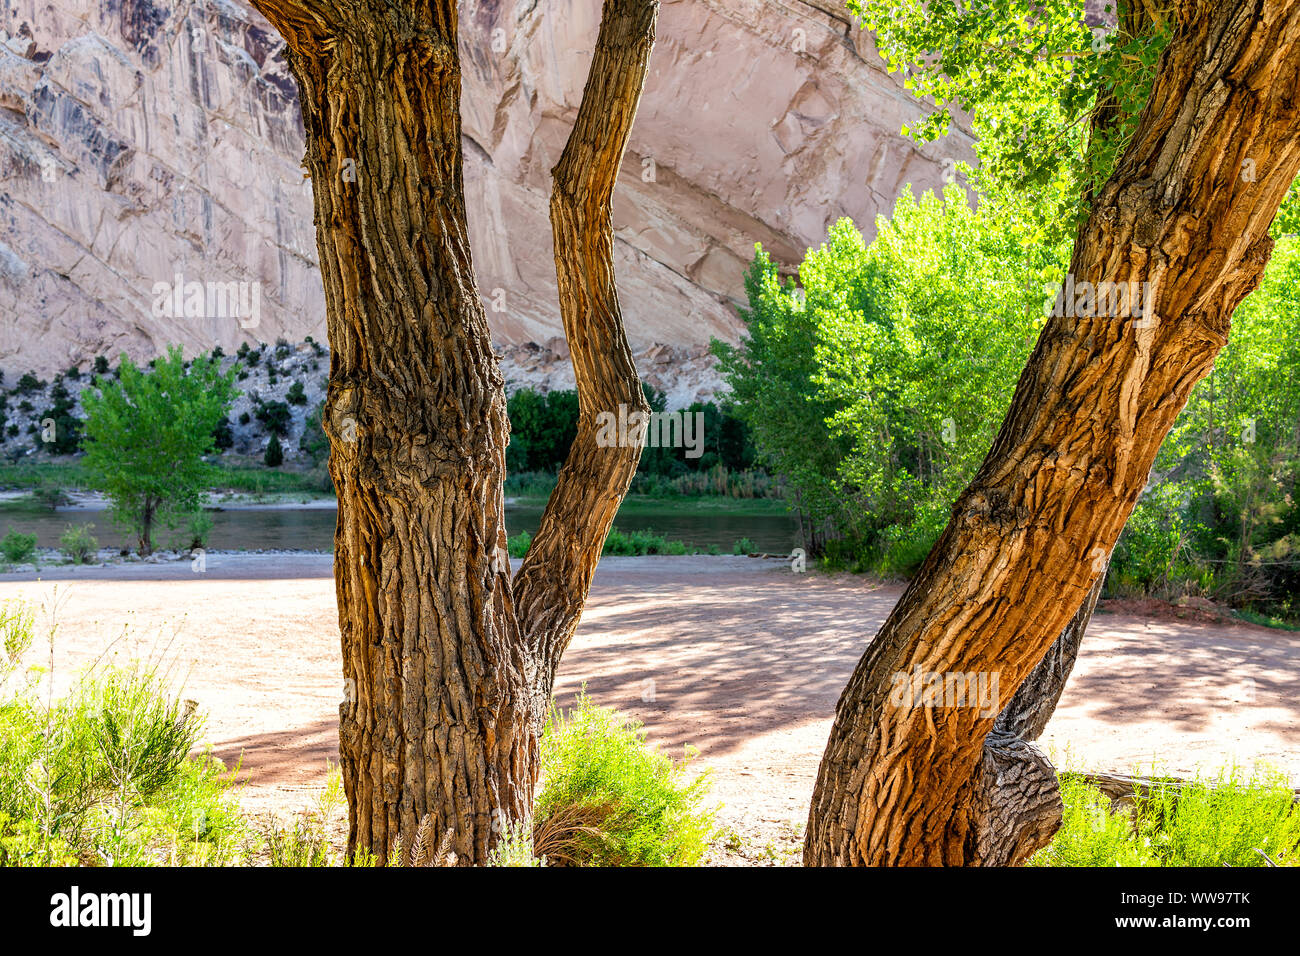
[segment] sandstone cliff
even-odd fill
[[[298,103],[277,35],[243,0],[199,0],[174,7],[148,0],[0,0],[0,370],[48,374],[99,354],[124,350],[143,360],[177,341],[192,349],[325,335]],[[664,0],[651,72],[617,194],[617,269],[630,338],[649,357],[661,343],[697,357],[710,336],[735,338],[744,269],[758,240],[788,263],[820,240],[829,222],[848,214],[867,230],[908,181],[923,189],[942,182],[946,156],[970,157],[964,133],[920,150],[897,133],[918,108],[835,0]],[[550,173],[576,112],[598,23],[599,0],[461,0],[466,178],[476,271],[496,336],[527,379],[528,341],[562,362],[547,209]],[[186,310],[195,283],[207,308]]]

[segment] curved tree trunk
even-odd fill
[[[582,431],[548,512],[549,530],[538,551],[554,557],[543,593],[523,582],[527,614],[516,615],[506,546],[503,489],[508,426],[504,388],[472,269],[463,190],[455,0],[396,5],[373,0],[255,0],[284,38],[301,95],[332,356],[325,425],[340,508],[335,539],[335,576],[342,640],[345,698],[340,707],[340,761],[350,812],[349,853],[368,849],[383,863],[397,842],[409,848],[422,824],[437,844],[450,831],[450,846],[462,862],[483,862],[503,824],[528,819],[537,777],[538,682],[549,691],[558,659],[576,622],[608,526],[641,450],[601,449]],[[613,291],[609,199],[644,81],[657,9],[656,0],[608,0],[578,124],[557,172],[557,269],[584,412],[639,390]]]
[[[514,584],[518,610],[536,666],[532,684],[539,732],[550,703],[558,663],[576,629],[606,537],[637,468],[643,448],[639,442],[604,447],[598,442],[597,417],[602,411],[618,417],[622,405],[628,414],[650,412],[625,334],[612,268],[613,241],[612,196],[653,43],[656,5],[640,0],[607,4],[608,29],[603,26],[578,118],[554,174],[554,187],[550,208],[561,311],[579,393],[580,411],[577,434]],[[639,69],[611,69],[618,62],[639,64]]]
[[[1049,321],[1019,382],[1006,419],[980,472],[954,505],[952,521],[859,663],[841,698],[814,792],[804,856],[809,865],[1014,863],[1022,852],[985,849],[979,835],[989,816],[981,782],[1007,748],[984,749],[997,719],[971,707],[901,707],[890,703],[893,676],[922,673],[996,675],[1003,707],[1047,653],[1096,583],[1095,555],[1108,555],[1140,493],[1160,443],[1226,339],[1232,310],[1257,284],[1272,247],[1267,230],[1300,165],[1300,0],[1184,0],[1138,130],[1114,174],[1096,198],[1075,247],[1070,271],[1078,282],[1151,283],[1146,319],[1056,317]],[[1042,777],[1031,770],[1023,786],[1026,820],[1038,819]],[[1012,712],[1006,727],[1034,727],[1034,715]],[[1046,825],[1030,823],[1021,839],[1033,841]],[[1239,175],[1248,158],[1259,172],[1254,178]],[[1036,764],[1028,753],[1016,766]]]
[[[1064,807],[1055,770],[1045,753],[1034,744],[1048,723],[1062,695],[1105,582],[1106,567],[1102,568],[1079,608],[1001,713],[984,741],[981,767],[973,783],[970,817],[971,838],[966,863],[984,865],[1019,865],[1051,840],[1062,822]],[[1156,9],[1146,2],[1121,2],[1101,14],[1121,42],[1145,36],[1156,26]],[[1122,118],[1118,99],[1112,90],[1103,92],[1092,112],[1089,150],[1097,150]],[[1090,190],[1085,197],[1089,203],[1095,198]]]

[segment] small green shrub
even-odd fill
[[[342,854],[336,852],[330,836],[330,830],[340,818],[345,801],[339,768],[335,765],[328,765],[327,783],[314,808],[295,819],[291,827],[282,827],[272,818],[264,836],[269,865],[275,867],[324,867],[343,864]],[[363,857],[353,865],[373,866],[373,860]]]
[[[322,402],[305,417],[303,432],[299,440],[299,449],[307,454],[315,467],[327,462],[330,452],[330,442],[323,428],[324,407]]]
[[[270,439],[264,453],[264,462],[266,466],[274,468],[280,466],[283,462],[283,449],[278,434],[272,432]]]
[[[27,534],[14,530],[10,530],[3,539],[0,539],[0,551],[10,563],[23,563],[31,559],[34,555],[37,543],[37,536],[33,534]]]
[[[681,541],[672,540],[648,530],[623,531],[612,527],[602,548],[602,554],[618,556],[669,555],[677,556],[701,553],[705,550]],[[511,558],[521,558],[526,554],[532,539],[530,534],[525,531],[509,537],[506,542]],[[716,547],[707,553],[719,553]]]
[[[335,864],[329,841],[323,831],[310,820],[296,819],[291,827],[283,828],[276,824],[268,830],[265,837],[270,866],[295,868],[310,867],[327,867]]]
[[[276,401],[258,403],[254,410],[254,416],[268,432],[281,437],[288,435],[292,422],[292,413],[286,402]]]
[[[526,530],[513,536],[509,536],[507,540],[507,547],[510,558],[522,558],[526,554],[531,542],[531,536]]]
[[[1257,867],[1267,865],[1261,852],[1280,865],[1300,864],[1300,810],[1285,774],[1259,773],[1247,778],[1234,768],[1209,781],[1196,781],[1187,787],[1155,786],[1148,799],[1138,802],[1138,831],[1163,866]]]
[[[189,517],[186,528],[188,539],[188,550],[192,550],[205,547],[209,535],[214,524],[214,520],[208,511],[198,511]]]
[[[534,849],[533,826],[529,821],[518,824],[507,824],[498,842],[491,852],[486,865],[490,867],[544,867],[546,863],[545,858],[537,856]]]
[[[23,656],[33,645],[33,615],[25,606],[0,606],[0,807],[0,865],[224,865],[245,862],[252,834],[230,789],[233,775],[209,755],[191,756],[203,726],[190,704],[174,698],[160,674],[147,667],[101,669],[81,676],[66,697],[49,702],[41,674],[23,669]]]
[[[683,555],[697,553],[701,550],[684,542],[668,539],[649,530],[637,530],[626,532],[612,527],[604,544],[602,553],[607,555],[628,556],[657,555]]]
[[[542,471],[508,471],[504,485],[504,491],[509,496],[531,498],[549,498],[556,484],[557,478],[555,474]]]
[[[65,843],[57,838],[47,840],[35,821],[30,819],[14,819],[0,810],[0,867],[43,867],[76,865],[77,860]]]
[[[680,763],[646,746],[641,724],[614,711],[593,705],[584,691],[568,714],[553,712],[541,744],[542,785],[536,802],[534,840],[535,852],[553,865],[633,866],[694,866],[702,859],[714,832],[714,811],[704,804],[710,784],[707,772],[690,781],[685,767],[691,753]]]
[[[19,395],[26,395],[44,389],[46,383],[38,379],[33,372],[29,371],[20,377],[14,390],[14,394]]]
[[[87,563],[98,552],[99,544],[97,540],[91,533],[94,524],[86,524],[75,526],[69,525],[60,537],[60,549],[65,556],[75,564]]]
[[[1212,779],[1162,783],[1157,779],[1148,794],[1135,793],[1131,808],[1117,811],[1101,791],[1076,774],[1062,773],[1061,786],[1065,807],[1063,824],[1051,843],[1027,861],[1030,866],[1064,866],[1255,867],[1269,865],[1263,854],[1280,866],[1300,864],[1300,809],[1285,775],[1261,771],[1246,779],[1235,768]]]
[[[47,478],[41,480],[32,493],[33,498],[37,503],[51,511],[55,511],[58,507],[70,504],[72,499],[54,479]]]
[[[1032,856],[1026,865],[1050,867],[1148,866],[1156,865],[1152,854],[1136,838],[1131,819],[1125,814],[1112,810],[1109,799],[1098,789],[1077,776],[1061,775],[1061,790],[1064,803],[1063,824],[1050,844]]]
[[[149,799],[177,783],[184,760],[197,743],[203,722],[179,700],[170,696],[156,673],[131,669],[112,669],[83,679],[69,705],[72,719],[86,731],[93,746],[90,767],[93,785],[112,791],[118,799]]]
[[[720,463],[706,469],[689,471],[671,477],[646,471],[638,471],[631,488],[633,493],[662,498],[717,496],[738,499],[781,498],[783,493],[781,482],[764,471],[755,469],[732,470]]]

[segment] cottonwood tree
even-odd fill
[[[1138,45],[1158,35],[1164,45],[1130,124],[1122,114],[1127,90],[1117,85],[1097,96],[1089,122],[1114,152],[1113,171],[1093,181],[1081,176],[1081,217],[1069,271],[1076,282],[1149,283],[1150,301],[1140,315],[1052,316],[1040,335],[991,450],[976,476],[954,505],[949,525],[857,666],[841,698],[817,779],[805,845],[809,865],[1017,864],[1048,841],[1060,822],[1060,801],[1052,767],[1032,744],[1055,705],[1099,591],[1108,555],[1143,488],[1163,437],[1226,341],[1233,309],[1258,283],[1273,245],[1268,230],[1300,166],[1300,0],[1184,0],[1176,3],[1119,3],[1118,23]],[[998,673],[1002,714],[992,717],[969,707],[891,706],[893,676],[921,673]],[[937,16],[976,16],[1017,6],[1025,25],[1066,5],[994,2],[969,15],[964,5],[929,5]],[[1027,48],[1027,63],[1045,54]],[[1002,71],[1014,83],[1024,72]]]
[[[167,356],[154,361],[149,369],[140,369],[123,353],[116,376],[96,375],[80,397],[86,413],[84,464],[95,487],[107,494],[113,519],[136,536],[141,556],[151,554],[158,526],[171,529],[200,515],[211,468],[202,459],[215,448],[214,432],[236,394],[234,367],[222,373],[219,360],[203,353],[186,363],[179,347],[171,347]]]
[[[286,42],[288,61],[300,89],[331,350],[330,380],[322,422],[332,446],[330,469],[339,500],[334,562],[346,689],[340,709],[340,765],[350,808],[349,853],[364,849],[384,861],[395,843],[410,844],[423,823],[441,840],[447,832],[461,862],[483,862],[502,827],[529,818],[537,773],[538,737],[549,703],[556,668],[577,624],[604,540],[637,466],[640,447],[598,447],[594,419],[601,410],[646,410],[624,329],[612,269],[612,192],[642,89],[654,36],[658,0],[607,0],[584,93],[570,138],[553,172],[551,215],[561,311],[580,396],[581,416],[576,438],[522,567],[512,580],[506,545],[503,486],[508,433],[506,398],[471,263],[462,168],[456,0],[254,0]]]

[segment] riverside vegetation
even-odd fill
[[[1068,251],[1021,209],[989,202],[973,210],[963,189],[950,185],[943,195],[903,193],[890,219],[881,218],[869,244],[851,221],[841,219],[799,265],[797,280],[780,280],[776,263],[759,246],[747,277],[746,335],[739,345],[713,345],[732,390],[730,411],[747,425],[760,462],[780,477],[801,518],[806,548],[828,566],[906,578],[920,565],[948,521],[950,507],[984,459],[1061,281]],[[1198,386],[1161,448],[1145,490],[1114,551],[1104,592],[1110,597],[1209,598],[1261,623],[1296,625],[1300,620],[1300,392],[1300,239],[1282,234],[1258,290],[1236,310],[1229,340],[1209,377]]]
[[[28,498],[6,502],[2,509],[17,516],[29,508],[54,508],[68,501],[67,490],[102,490],[110,500],[110,521],[135,538],[140,554],[149,555],[162,534],[173,548],[204,547],[211,523],[202,506],[207,491],[265,499],[332,497],[333,488],[326,467],[330,446],[321,425],[321,405],[302,410],[325,386],[317,380],[324,348],[309,339],[305,346],[243,346],[231,357],[218,349],[186,360],[177,348],[139,368],[124,355],[116,366],[101,355],[86,374],[74,365],[49,384],[25,373],[12,390],[0,391],[0,419],[13,397],[50,398],[56,407],[44,409],[23,398],[15,408],[20,421],[0,424],[0,433],[9,435],[8,463],[0,466],[0,484],[29,492]],[[687,457],[684,448],[647,448],[641,459],[630,502],[673,501],[676,507],[731,514],[767,514],[781,510],[781,484],[755,464],[747,427],[724,405],[697,402],[684,411],[702,416],[704,441],[698,457]],[[578,405],[575,391],[539,392],[523,387],[510,396],[509,494],[523,502],[548,497],[576,432]],[[611,532],[607,554],[686,554],[706,550],[647,531]],[[99,545],[86,526],[70,526],[61,548],[70,561],[86,560]],[[16,530],[4,554],[9,563],[22,563],[33,556]],[[653,411],[665,411],[665,397],[647,386],[644,391]],[[239,386],[257,369],[259,383],[247,394]],[[515,551],[531,539],[525,533],[512,539]],[[733,552],[753,551],[748,541],[737,541]],[[37,425],[51,422],[57,442]]]

